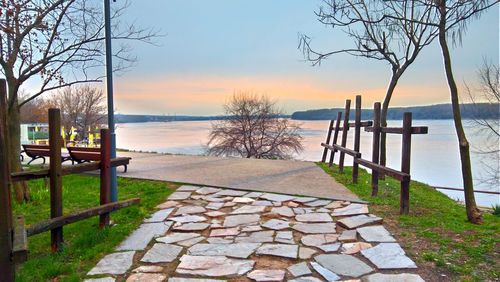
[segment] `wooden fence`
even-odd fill
[[[109,215],[112,211],[141,202],[139,198],[115,202],[110,202],[110,183],[111,179],[110,168],[129,163],[130,158],[118,158],[110,159],[110,134],[108,129],[101,129],[101,156],[99,161],[63,167],[60,161],[62,144],[61,129],[61,118],[59,109],[49,109],[49,128],[50,164],[48,169],[11,173],[9,168],[7,144],[8,131],[7,124],[7,96],[5,80],[0,80],[0,271],[0,281],[15,281],[15,264],[20,263],[27,260],[28,251],[27,244],[27,237],[47,231],[51,231],[51,248],[53,252],[60,250],[63,245],[63,226],[72,223],[94,216],[99,216],[99,227],[103,228],[109,225]],[[32,180],[41,178],[50,178],[50,219],[26,227],[22,215],[13,219],[10,187],[13,182]],[[62,176],[90,171],[100,170],[100,206],[94,207],[67,215],[63,215],[62,185]]]
[[[325,142],[321,144],[324,149],[321,162],[326,162],[328,152],[330,152],[329,167],[333,164],[335,153],[340,151],[339,162],[339,170],[343,173],[345,158],[346,154],[353,157],[352,182],[357,184],[359,165],[363,166],[372,170],[372,177],[371,182],[372,192],[372,196],[378,195],[378,180],[381,175],[386,175],[399,180],[401,184],[400,209],[400,214],[408,214],[409,210],[410,169],[411,151],[411,136],[414,134],[427,134],[429,127],[412,127],[412,114],[408,112],[404,113],[402,127],[380,127],[381,107],[380,102],[374,103],[374,114],[373,121],[361,121],[361,95],[356,96],[355,115],[355,121],[350,124],[349,119],[351,100],[346,100],[344,113],[339,112],[334,127],[334,120],[330,121],[328,132]],[[402,136],[401,170],[396,170],[379,164],[380,142],[380,137],[381,133],[390,134],[401,134]],[[360,132],[362,127],[368,132],[372,132],[372,154],[371,161],[362,158],[360,151]],[[354,127],[354,144],[353,149],[347,148],[347,140],[348,132],[350,127]],[[336,144],[340,130],[342,133],[341,145]],[[342,114],[344,118],[341,126]],[[333,131],[333,140],[331,137]]]

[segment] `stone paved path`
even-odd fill
[[[382,219],[370,213],[367,205],[338,201],[273,194],[184,185],[179,188],[166,202],[158,206],[158,211],[145,220],[143,224],[116,248],[115,252],[106,256],[88,273],[86,281],[159,281],[182,282],[227,281],[291,281],[298,282],[333,281],[424,281],[415,273],[417,267],[382,224]]]

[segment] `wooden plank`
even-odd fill
[[[57,218],[63,215],[62,184],[62,176],[61,169],[62,171],[61,156],[62,139],[61,132],[61,115],[59,109],[49,109],[49,134],[50,156],[49,172],[50,182],[50,218]],[[62,227],[58,227],[51,230],[51,248],[52,252],[56,252],[62,248],[63,244],[63,231]]]
[[[321,146],[327,148],[332,151],[339,151],[354,157],[357,158],[361,157],[361,153],[359,152],[357,152],[351,149],[341,147],[341,146],[336,144],[332,145],[324,144],[326,143],[321,143]]]
[[[15,281],[15,266],[11,259],[13,239],[12,238],[12,218],[11,195],[11,191],[9,185],[10,172],[9,165],[7,147],[7,139],[9,135],[7,124],[7,93],[6,82],[4,79],[0,79],[0,272],[1,280],[6,281]]]
[[[380,130],[381,108],[381,103],[377,101],[374,105],[374,121],[372,141],[372,163],[377,164],[379,163],[380,145]],[[377,170],[372,170],[371,181],[371,185],[372,191],[371,196],[378,196],[378,184],[379,174]]]
[[[132,199],[115,202],[100,206],[91,208],[60,217],[54,218],[48,220],[43,222],[37,223],[27,228],[27,236],[31,236],[48,231],[52,229],[60,227],[95,216],[110,212],[135,204],[140,203],[140,198],[134,198]]]
[[[412,112],[405,112],[403,118],[402,146],[401,163],[401,171],[408,174],[410,173],[411,146],[412,128]],[[409,214],[409,196],[410,183],[409,179],[408,179],[401,182],[400,205],[400,214]]]
[[[327,144],[331,143],[330,142],[332,132],[333,128],[334,120],[330,120],[330,121],[328,129],[327,136],[325,142]],[[324,148],[322,157],[321,161],[323,164],[326,160],[327,155],[328,151],[328,149],[326,148]]]
[[[16,265],[17,264],[21,263],[27,260],[28,256],[28,246],[27,235],[25,227],[24,216],[17,216],[15,221],[14,228],[14,237],[13,242],[12,259]]]
[[[361,121],[360,124],[361,127],[369,127],[373,126],[373,121]],[[349,127],[350,128],[354,128],[356,126],[355,122],[350,122],[348,123]],[[343,128],[340,128],[340,131],[343,131]]]
[[[464,190],[465,189],[458,188],[446,187],[436,186],[432,186],[432,188],[440,190],[442,189],[445,190],[459,191],[463,192]],[[474,193],[480,193],[487,194],[500,195],[500,192],[493,191],[479,190],[474,190]]]
[[[100,160],[100,204],[103,205],[108,204],[110,201],[111,186],[110,155],[110,133],[108,129],[101,129],[100,135],[101,137]],[[110,219],[109,213],[104,213],[100,215],[99,223],[99,227],[103,228],[109,225]]]
[[[403,128],[399,127],[383,127],[382,129],[381,127],[381,132],[391,134],[402,134],[403,132]],[[424,126],[419,126],[421,127],[412,127],[412,129],[411,133],[414,134],[428,134],[428,127]],[[365,131],[369,132],[373,132],[373,127],[367,127],[366,126]]]
[[[336,120],[334,134],[332,144],[337,144],[338,135],[340,128],[340,124],[342,117],[342,112],[338,112],[337,114],[337,118]],[[332,150],[334,151],[331,151],[329,163],[329,167],[331,167],[333,163],[336,150]]]
[[[349,118],[351,101],[352,100],[346,100],[344,116],[343,130],[342,133],[341,146],[342,148],[346,148],[347,143],[347,139],[349,127]],[[345,152],[340,151],[339,164],[339,171],[342,172],[344,168]]]
[[[98,170],[100,166],[100,162],[89,162],[91,163],[86,163],[71,165],[67,165],[62,167],[62,176],[67,175],[80,173]],[[42,178],[49,177],[49,169],[42,169],[34,171],[27,171],[12,173],[11,176],[13,182],[20,181],[24,181]],[[131,159],[132,158],[126,157],[119,157],[111,160],[111,166],[115,167],[129,164]]]
[[[410,175],[387,167],[385,167],[379,164],[374,163],[370,161],[359,158],[357,158],[356,161],[357,162],[361,165],[370,169],[375,170],[380,173],[383,173],[400,181],[410,180]]]
[[[355,110],[355,114],[354,141],[354,146],[353,150],[356,152],[360,152],[360,144],[361,122],[361,95],[357,95],[356,97]],[[359,167],[359,166],[353,159],[352,177],[352,181],[356,184],[358,179]]]

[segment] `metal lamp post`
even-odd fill
[[[105,33],[106,62],[106,83],[107,93],[108,121],[108,125],[110,132],[111,158],[116,158],[116,138],[115,131],[114,112],[113,89],[113,81],[112,58],[111,31],[110,0],[104,0]],[[116,167],[111,167],[111,202],[115,202],[118,198],[117,193],[117,178]]]

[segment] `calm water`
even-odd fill
[[[412,155],[411,172],[412,178],[435,186],[456,187],[462,187],[458,146],[452,120],[419,120],[412,122],[415,126],[424,125],[429,127],[429,135],[414,135],[412,142]],[[150,123],[141,123],[119,124],[117,130],[117,147],[140,151],[151,151],[164,153],[197,155],[204,154],[208,134],[211,127],[211,121],[198,121],[186,122]],[[324,141],[329,121],[301,121],[305,150],[296,158],[302,160],[317,161],[321,158],[322,150],[319,144]],[[399,170],[400,166],[401,137],[396,135],[389,135],[388,142],[388,166]],[[477,203],[484,206],[500,204],[500,195],[476,194]],[[371,133],[362,132],[361,143],[361,151],[364,156],[371,156]],[[482,164],[481,155],[472,153],[474,176],[479,180]],[[471,144],[477,146],[485,141],[485,136],[467,129]],[[476,189],[495,191],[499,191],[500,187],[494,187],[482,185],[476,180]],[[462,192],[454,191],[442,191],[454,199],[462,199]],[[402,121],[391,121],[388,126],[400,126]],[[353,145],[352,134],[349,134],[348,144]],[[351,164],[352,159],[346,156],[347,164]],[[498,168],[500,164],[493,164]]]

